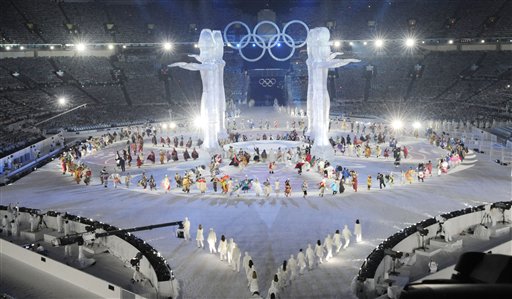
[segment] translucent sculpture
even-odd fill
[[[335,59],[335,57],[344,53],[331,53],[330,47],[330,34],[328,29],[324,27],[310,29],[307,39],[307,48],[308,58],[306,62],[308,67],[307,113],[308,117],[308,131],[310,135],[314,140],[314,147],[320,147],[331,146],[328,139],[330,100],[327,88],[327,83],[328,69],[340,67],[348,64],[352,62],[358,62],[361,60],[353,59]]]
[[[223,77],[223,72],[225,64],[223,57],[223,49],[224,45],[221,32],[208,29],[203,29],[200,35],[198,45],[200,51],[200,55],[188,55],[194,57],[199,63],[192,63],[180,62],[171,64],[170,67],[180,67],[189,70],[200,71],[203,87],[200,110],[200,115],[202,127],[204,146],[207,150],[219,148],[218,140],[219,136],[225,134],[225,127],[224,123],[226,106]]]

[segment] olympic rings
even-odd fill
[[[260,78],[258,82],[263,87],[271,87],[276,83],[276,79],[274,78]]]
[[[293,37],[286,33],[288,27],[294,24],[298,24],[303,26],[308,34],[309,32],[309,28],[305,23],[299,20],[292,20],[285,24],[282,31],[280,29],[278,25],[270,21],[261,21],[251,31],[248,25],[240,21],[233,21],[226,26],[223,33],[224,40],[227,42],[227,46],[236,49],[238,49],[241,56],[245,61],[254,62],[260,60],[268,50],[269,54],[274,60],[281,61],[285,61],[291,58],[294,54],[296,49],[303,47],[307,43],[307,38],[302,41],[295,41]],[[235,24],[241,25],[247,33],[241,38],[239,42],[234,44],[228,41],[227,37],[228,29]],[[279,46],[281,41],[291,48],[290,54],[283,58],[276,57],[272,51],[275,46]],[[258,46],[262,51],[260,55],[254,58],[249,58],[244,55],[242,50],[250,43],[252,43],[253,47]],[[258,35],[258,29],[264,24],[272,26],[276,32],[272,34]]]

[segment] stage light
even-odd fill
[[[399,119],[395,119],[394,121],[393,119],[391,126],[392,124],[392,128],[396,130],[400,130],[403,126],[403,122],[400,120]]]
[[[414,129],[418,129],[421,128],[421,123],[419,121],[415,121],[412,125]]]
[[[414,46],[416,42],[415,40],[411,38],[407,38],[405,42],[405,45],[408,47],[412,47]]]
[[[11,47],[10,46],[6,46],[5,48],[7,51],[11,50]]]
[[[20,46],[20,50],[24,50],[26,48],[24,46]]]
[[[114,49],[114,45],[110,44],[108,44],[108,48],[109,50],[113,50]]]
[[[50,50],[54,50],[54,46],[52,46],[54,45],[50,46]]]
[[[281,43],[279,43],[281,42],[277,43],[277,47],[281,47]]]
[[[168,42],[165,42],[163,45],[164,50],[166,51],[170,51],[172,48],[172,44]]]
[[[334,42],[334,46],[336,47],[340,47],[341,46],[341,42],[337,40],[337,41]]]
[[[194,45],[194,48],[198,48],[198,44],[196,42]]]
[[[349,45],[352,46],[355,44],[353,42],[349,42]]]
[[[81,51],[80,52],[85,50],[86,49],[86,45],[84,43],[80,43],[76,45],[76,46],[77,51]]]
[[[365,45],[366,47],[367,43],[366,40],[365,42],[364,40],[363,45]]]
[[[125,45],[123,45],[122,48],[125,49],[128,47]]]
[[[449,40],[448,42],[449,44],[453,44],[453,40]]]
[[[174,122],[170,122],[169,126],[171,130],[172,129],[175,129],[176,127],[176,123]]]
[[[484,41],[483,39],[479,42],[484,43],[485,43],[485,39]]]
[[[383,47],[384,43],[385,42],[381,39],[377,39],[376,41],[375,39],[375,45],[378,49],[379,48]]]
[[[62,106],[66,104],[66,102],[67,102],[65,97],[59,97],[58,100],[58,104]]]
[[[253,42],[252,47],[256,47],[256,43],[255,45]]]
[[[169,128],[168,127],[168,126],[165,122],[163,125],[162,123],[162,128],[165,129]]]
[[[195,127],[198,128],[202,128],[203,126],[203,118],[202,120],[201,116],[197,116],[195,117],[193,122]]]
[[[422,41],[422,44],[425,44],[425,41]]]

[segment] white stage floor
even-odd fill
[[[308,172],[299,177],[294,167],[279,163],[274,175],[270,175],[271,183],[278,177],[284,190],[284,180],[288,178],[292,181],[293,195],[289,198],[273,195],[269,198],[257,198],[252,190],[238,198],[214,194],[209,183],[209,191],[202,196],[194,186],[190,195],[175,188],[168,194],[158,191],[143,190],[134,183],[142,171],[155,176],[159,183],[166,173],[172,178],[176,172],[180,173],[197,165],[208,165],[208,159],[202,152],[199,160],[152,166],[132,167],[129,171],[133,177],[131,188],[109,186],[105,188],[99,185],[98,172],[106,164],[112,172],[115,151],[122,147],[123,141],[83,160],[93,168],[94,178],[91,186],[77,185],[69,175],[62,175],[57,160],[10,185],[0,189],[0,198],[3,205],[19,202],[21,206],[64,211],[77,215],[89,217],[121,227],[132,227],[181,220],[186,216],[190,218],[192,242],[174,238],[174,228],[164,228],[137,233],[166,257],[180,282],[182,298],[250,298],[245,274],[232,272],[226,262],[220,262],[218,257],[196,248],[195,231],[200,222],[205,229],[205,238],[210,227],[214,228],[219,238],[221,234],[236,241],[243,252],[248,250],[258,270],[260,293],[266,296],[270,281],[280,264],[301,248],[306,249],[308,243],[313,244],[348,224],[352,231],[356,217],[362,221],[363,243],[352,242],[338,257],[298,278],[281,293],[281,298],[352,298],[350,284],[364,260],[374,247],[391,234],[420,220],[446,212],[488,202],[511,200],[511,182],[510,169],[485,160],[484,156],[477,156],[478,162],[459,166],[450,174],[426,179],[424,183],[401,185],[392,160],[338,157],[330,163],[355,169],[359,174],[359,190],[356,194],[348,185],[344,194],[332,196],[327,188],[324,198],[319,197],[315,186],[322,180],[318,173]],[[402,161],[401,169],[405,170],[421,161],[436,160],[444,152],[419,139],[407,139],[399,143],[409,145],[411,158]],[[269,177],[266,164],[253,164],[243,170],[229,166],[224,160],[222,171],[238,179],[258,177],[261,182]],[[378,191],[377,172],[395,172],[395,186]],[[300,190],[303,178],[309,181],[309,196],[303,200]],[[371,191],[366,191],[366,178],[372,174],[374,184]],[[145,146],[145,155],[150,147]]]

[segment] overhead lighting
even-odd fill
[[[341,42],[337,40],[334,42],[334,46],[336,47],[340,47],[341,43]]]
[[[175,129],[176,127],[176,123],[174,122],[170,122],[169,127],[171,129]]]
[[[416,41],[412,38],[407,38],[405,42],[405,45],[408,47],[413,47],[415,45]]]
[[[379,48],[383,47],[384,43],[385,42],[381,39],[377,39],[376,41],[375,39],[375,45],[378,49]]]
[[[125,49],[128,47],[125,45],[123,45],[122,48]]]
[[[367,45],[367,41],[364,41],[363,44],[364,45],[366,46]]]
[[[485,40],[483,39],[479,42],[484,43],[485,43]]]
[[[418,129],[421,128],[421,123],[419,121],[415,121],[412,125],[414,129]]]
[[[352,46],[355,44],[351,41],[350,43],[349,41],[349,45]]]
[[[7,51],[11,50],[11,47],[10,46],[6,46],[5,48]]]
[[[58,100],[58,104],[62,106],[66,104],[67,101],[65,97],[59,97]]]
[[[454,41],[450,39],[448,42],[449,44],[453,44]]]
[[[50,50],[54,50],[54,46],[52,46],[54,45],[50,46]]]
[[[24,46],[20,46],[20,50],[24,50],[26,48]]]
[[[163,46],[164,50],[169,51],[172,49],[172,44],[168,42],[165,42]]]
[[[400,120],[399,119],[395,119],[394,121],[393,119],[391,126],[392,124],[392,128],[396,130],[400,130],[403,126],[403,122]]]
[[[80,51],[81,52],[85,50],[86,49],[86,45],[84,43],[80,43],[76,45],[77,52],[78,51]]]
[[[114,45],[110,44],[107,45],[109,46],[107,46],[109,50],[113,50],[114,49]]]

